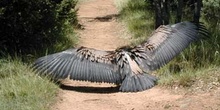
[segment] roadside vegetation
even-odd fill
[[[128,29],[128,30],[133,37],[134,38],[132,44],[135,45],[139,44],[141,42],[146,39],[146,36],[149,36],[154,29],[154,16],[152,12],[151,11],[147,11],[148,8],[151,9],[151,6],[148,4],[143,0],[138,0],[133,2],[130,0],[119,0],[115,2],[120,12],[120,18],[124,24],[125,24]]]
[[[1,97],[0,104],[0,109],[3,110],[45,110],[49,109],[49,105],[53,103],[56,96],[56,92],[58,91],[58,87],[54,84],[49,81],[48,79],[40,77],[33,72],[27,64],[23,63],[18,59],[10,60],[12,59],[1,59],[0,62],[0,99]]]
[[[30,67],[32,62],[37,58],[45,55],[50,53],[54,53],[69,48],[73,46],[77,43],[77,37],[73,30],[79,26],[76,16],[77,9],[75,7],[77,0],[42,0],[38,1],[32,0],[9,0],[0,1],[0,36],[0,100],[0,110],[45,110],[50,109],[49,107],[55,100],[58,87],[57,85],[51,82],[45,77],[40,77]]]
[[[198,89],[200,87],[204,89],[204,85],[208,85],[214,87],[220,87],[220,69],[219,71],[220,65],[220,31],[219,18],[220,6],[215,4],[219,4],[219,1],[203,1],[203,5],[200,20],[206,26],[210,33],[210,35],[206,39],[197,42],[191,45],[178,56],[167,65],[156,72],[156,73],[160,78],[159,85],[167,86],[172,87],[191,87],[196,88],[194,87],[196,84]],[[138,0],[134,1],[130,0],[121,0],[116,2],[117,5],[120,11],[120,18],[127,27],[128,31],[134,36],[132,41],[135,46],[147,38],[155,28],[155,13],[154,6],[150,0]],[[193,14],[191,10],[191,13],[189,7],[185,7],[183,11],[182,20],[183,21],[187,20],[192,22],[192,16]],[[173,12],[171,8],[170,13],[170,20],[169,18],[170,23],[175,23],[176,12]],[[202,82],[204,83],[202,85],[197,83]],[[169,5],[173,5],[176,3],[172,3]]]

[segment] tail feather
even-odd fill
[[[157,79],[157,78],[149,74],[143,73],[145,74],[130,75],[125,77],[125,78],[122,83],[120,88],[119,89],[120,91],[125,92],[136,92],[146,90],[152,88],[154,86],[155,86]]]

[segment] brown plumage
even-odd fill
[[[120,91],[127,92],[131,92],[142,91],[150,88],[154,86],[157,78],[147,73],[151,71],[158,69],[169,62],[171,60],[187,47],[190,43],[200,39],[201,38],[200,34],[207,36],[207,31],[203,25],[199,24],[198,26],[191,22],[186,21],[172,25],[166,25],[161,26],[156,30],[152,33],[151,37],[143,43],[135,47],[131,48],[128,47],[124,48],[123,47],[114,51],[105,51],[84,47],[69,49],[65,51],[42,57],[38,59],[34,62],[34,68],[38,70],[42,74],[51,75],[55,79],[63,79],[69,77],[74,80],[78,80],[96,82],[103,82],[112,83],[120,85]]]

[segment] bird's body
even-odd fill
[[[78,80],[96,82],[105,82],[112,83],[120,85],[120,91],[127,92],[131,92],[142,91],[150,88],[154,86],[157,78],[149,74],[148,73],[161,67],[166,64],[182,51],[192,42],[200,39],[199,33],[207,35],[207,31],[204,26],[199,24],[198,26],[191,22],[185,22],[179,23],[172,25],[161,26],[156,30],[152,34],[150,38],[141,44],[133,48],[129,47],[124,48],[120,48],[114,51],[105,51],[84,47],[69,49],[65,51],[42,57],[36,60],[34,64],[34,68],[38,70],[42,74],[46,74],[51,75],[53,79],[63,79],[69,77],[74,80]]]

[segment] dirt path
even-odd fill
[[[122,25],[119,24],[116,20],[117,14],[117,10],[112,0],[87,0],[87,1],[80,4],[80,7],[78,13],[78,17],[81,24],[83,25],[84,29],[83,31],[79,31],[81,39],[80,40],[80,45],[94,48],[99,49],[109,50],[113,50],[120,46],[128,44],[128,40],[124,38],[122,38],[123,32]]]
[[[164,88],[156,87],[146,91],[135,93],[124,93],[118,92],[118,87],[115,87],[115,85],[99,83],[82,82],[74,81],[65,81],[59,92],[58,96],[58,100],[56,104],[51,108],[54,110],[161,110],[165,109],[172,110],[207,110],[220,110],[220,88],[210,93],[196,94],[187,94],[183,91],[179,92],[176,90],[172,91]],[[117,10],[114,5],[114,0],[87,0],[79,5],[79,17],[80,23],[84,26],[84,30],[79,31],[80,41],[80,45],[94,48],[99,49],[112,50],[120,46],[128,44],[128,37],[126,38],[123,37],[124,29],[123,31],[123,26],[118,23],[116,19],[117,14]]]

